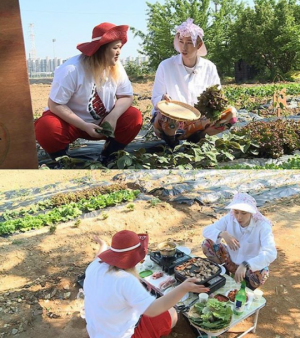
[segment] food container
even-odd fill
[[[229,298],[228,297],[224,295],[219,293],[220,294],[217,294],[213,297],[216,299],[221,302],[228,302],[229,300]]]
[[[207,259],[199,257],[194,257],[182,264],[175,267],[175,277],[178,281],[182,282],[188,278],[193,277],[197,278],[199,281],[195,284],[204,284],[213,278],[219,275],[221,271],[221,269],[219,265]]]
[[[236,293],[240,290],[236,289],[230,289],[232,290],[228,290],[226,293],[227,298],[228,297],[230,302],[233,304],[235,303],[235,299]],[[244,304],[247,304],[249,299],[248,292],[246,292],[246,303]]]
[[[175,256],[176,250],[176,243],[171,241],[166,241],[159,244],[158,244],[157,248],[161,255],[161,256],[165,256],[170,257]]]

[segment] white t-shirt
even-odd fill
[[[242,228],[234,217],[229,213],[216,222],[208,226],[203,229],[203,236],[211,240],[216,243],[220,231],[226,231],[240,242],[240,248],[237,250],[232,250],[227,246],[231,259],[234,263],[240,265],[243,261],[247,261],[250,265],[252,271],[257,271],[262,269],[267,266],[277,258],[277,252],[271,226],[268,222],[261,220],[257,222],[252,218],[248,227]]]
[[[161,62],[157,70],[153,87],[151,100],[153,105],[152,116],[156,110],[155,107],[164,94],[168,94],[171,98],[173,100],[179,101],[193,106],[198,102],[197,98],[206,88],[216,84],[220,84],[220,79],[215,65],[209,60],[198,57],[197,63],[195,68],[192,72],[188,69],[186,69],[183,63],[181,54],[179,54]]]
[[[56,103],[66,105],[77,115],[86,122],[99,124],[104,117],[111,111],[115,104],[115,95],[125,95],[132,96],[133,92],[131,84],[124,69],[124,68],[120,62],[118,64],[120,71],[120,75],[116,84],[111,78],[107,78],[105,83],[100,88],[96,88],[92,75],[88,72],[85,71],[79,54],[71,58],[57,68],[56,68],[50,94],[50,99]]]
[[[99,259],[96,259],[88,266],[84,283],[85,305],[85,316],[87,324],[87,330],[90,338],[128,338],[132,336],[134,332],[135,324],[138,322],[139,318],[152,303],[156,299],[143,286],[137,278],[131,274],[123,270],[116,272],[108,272],[109,265],[105,263],[99,263]]]

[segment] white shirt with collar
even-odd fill
[[[185,67],[183,63],[181,54],[179,54],[161,62],[157,70],[153,87],[151,100],[153,105],[152,116],[156,110],[155,108],[157,104],[161,99],[164,94],[168,94],[171,98],[173,100],[179,101],[194,106],[194,104],[198,102],[197,98],[206,88],[216,84],[220,84],[220,79],[215,64],[208,60],[200,57],[197,58],[197,62],[195,68],[191,74]]]
[[[277,255],[274,238],[272,231],[272,226],[267,222],[262,220],[256,221],[252,218],[248,227],[242,228],[234,217],[234,216],[229,213],[216,222],[204,228],[203,233],[204,237],[212,240],[213,242],[218,243],[218,236],[221,231],[226,231],[240,242],[240,248],[237,250],[232,250],[227,246],[231,259],[234,263],[239,265],[244,261],[248,262],[252,271],[257,271],[266,267],[276,259]]]

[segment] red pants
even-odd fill
[[[99,138],[93,138],[85,132],[71,125],[48,110],[37,120],[35,122],[35,129],[36,139],[44,150],[48,153],[54,153],[61,150],[66,149],[68,145],[76,140],[76,139],[81,138],[89,140],[101,140],[106,139],[105,137]],[[130,108],[121,115],[117,122],[115,133],[115,137],[116,141],[125,145],[129,144],[137,135],[141,128],[142,124],[142,116],[140,111],[134,107],[128,107]]]
[[[143,315],[138,325],[135,329],[134,334],[131,338],[159,338],[162,336],[167,336],[170,334],[171,330],[171,317],[168,311],[167,311],[156,317],[150,317]]]

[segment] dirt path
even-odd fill
[[[80,318],[76,298],[78,287],[76,283],[77,278],[93,258],[98,247],[91,237],[97,233],[109,242],[112,234],[124,228],[140,232],[148,231],[151,243],[159,242],[166,239],[172,239],[191,248],[194,255],[202,255],[200,248],[203,227],[214,221],[212,208],[195,204],[190,207],[166,202],[160,203],[153,207],[146,201],[135,201],[134,211],[128,211],[125,204],[108,210],[108,218],[104,219],[101,214],[95,218],[85,219],[77,226],[73,222],[59,225],[55,233],[51,235],[48,228],[17,235],[6,238],[0,237],[0,337],[13,336],[24,338],[57,337],[72,338],[87,338],[84,320]],[[268,305],[260,311],[257,333],[248,335],[259,338],[300,338],[300,269],[299,265],[300,247],[300,229],[299,225],[300,213],[300,196],[274,202],[261,209],[266,216],[272,220],[278,253],[278,258],[271,266],[270,272],[271,276],[262,289]],[[0,171],[1,193],[12,189],[39,187],[52,183],[63,184],[66,180],[82,178],[87,175],[99,180],[109,180],[118,172],[92,171]],[[173,338],[191,338],[196,336],[182,317],[170,336]],[[222,337],[232,338],[249,324],[246,320],[241,326],[235,327]]]

